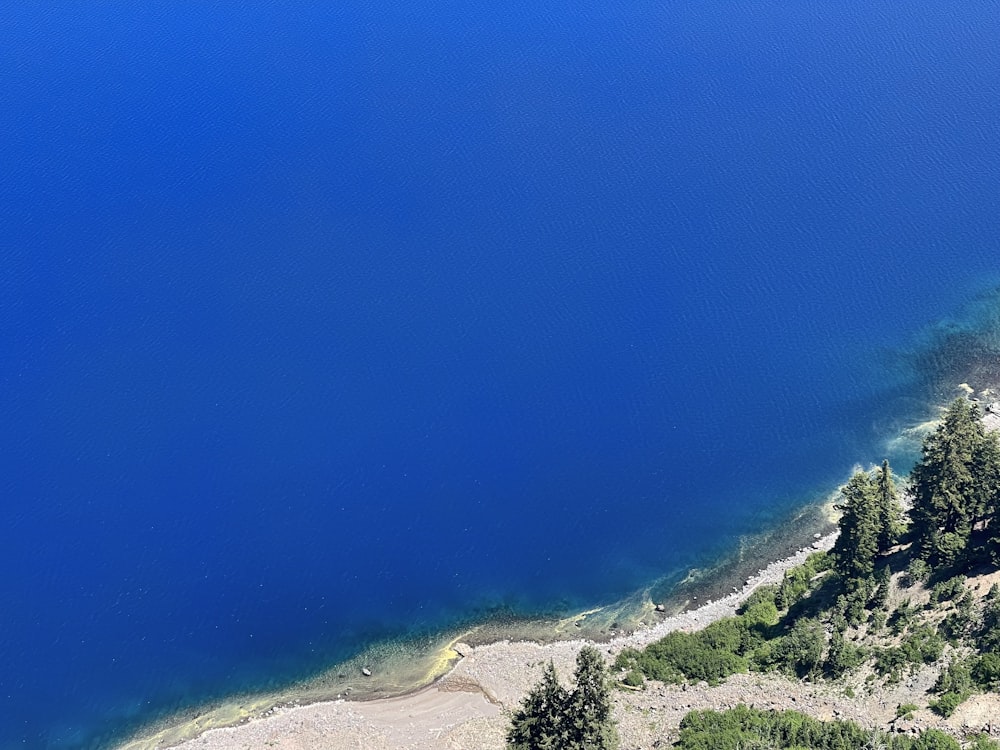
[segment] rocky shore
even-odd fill
[[[236,726],[210,727],[221,719],[202,717],[123,745],[123,750],[174,747],[190,750],[242,750],[247,747],[338,750],[352,748],[426,750],[502,750],[508,721],[507,712],[515,707],[541,674],[542,665],[552,659],[561,677],[570,676],[577,651],[587,640],[568,640],[545,644],[504,641],[476,646],[452,644],[459,661],[446,675],[427,688],[400,697],[365,701],[331,701],[304,706],[282,705],[261,711],[251,706],[235,707],[227,722]],[[686,712],[693,708],[720,707],[741,703],[802,709],[821,717],[841,716],[880,726],[892,718],[895,702],[884,711],[870,711],[869,702],[825,693],[817,686],[794,683],[774,676],[740,675],[717,687],[697,686],[685,688],[659,685],[643,692],[616,691],[615,714],[619,722],[623,749],[649,748],[672,732]],[[743,588],[693,609],[669,616],[651,609],[645,626],[599,645],[610,661],[625,647],[641,647],[677,630],[694,631],[714,621],[734,614],[740,602],[759,585],[779,582],[786,570],[802,563],[813,550],[831,548],[836,535],[830,534],[784,559],[773,563],[745,581]]]

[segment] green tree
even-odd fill
[[[546,666],[539,684],[535,685],[522,702],[521,708],[513,714],[507,737],[507,750],[614,750],[618,745],[617,730],[611,714],[609,677],[599,650],[586,645],[576,657],[575,688],[569,693],[559,684],[554,667],[551,662]]]
[[[606,666],[600,652],[592,646],[586,646],[577,654],[575,676],[576,686],[569,698],[568,735],[567,750],[612,750],[618,746],[617,731],[611,713],[609,680]]]
[[[921,459],[911,473],[913,504],[912,514],[919,553],[923,558],[946,564],[954,561],[967,543],[977,516],[986,511],[978,507],[977,495],[982,495],[983,489],[977,485],[973,472],[975,459],[987,460],[989,449],[984,448],[985,432],[977,405],[961,396],[949,406],[941,424],[924,440]]]
[[[850,593],[866,585],[874,570],[875,559],[879,549],[879,508],[877,502],[877,487],[867,472],[858,471],[841,490],[842,502],[836,507],[843,512],[839,522],[840,533],[834,547],[835,568]]]
[[[983,437],[974,452],[972,469],[973,479],[972,522],[974,528],[979,525],[988,523],[990,532],[989,537],[995,548],[1000,540],[1000,480],[1000,438],[997,433],[984,431]]]
[[[901,522],[902,512],[899,498],[888,460],[884,460],[877,474],[875,481],[878,515],[878,536],[877,547],[879,553],[886,553],[895,544],[901,531]]]
[[[567,691],[559,684],[554,666],[550,660],[543,672],[542,680],[531,689],[522,702],[521,708],[514,712],[510,728],[507,735],[507,745],[510,750],[560,750],[566,746],[563,739],[565,718],[569,697]]]

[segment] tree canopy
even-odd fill
[[[996,434],[985,429],[977,403],[961,396],[949,406],[941,423],[924,441],[921,459],[911,472],[911,490],[913,497],[912,521],[917,550],[921,557],[935,564],[950,564],[967,551],[973,530],[995,517],[1000,508],[1000,445]]]
[[[614,750],[618,745],[617,730],[611,714],[609,678],[605,664],[599,651],[591,646],[585,646],[577,655],[574,677],[576,687],[569,692],[559,684],[554,667],[551,662],[546,667],[539,683],[535,685],[522,702],[521,708],[514,712],[507,736],[508,750]]]

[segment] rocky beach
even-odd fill
[[[507,640],[475,646],[453,641],[444,657],[458,659],[451,669],[432,684],[399,697],[370,700],[336,700],[296,706],[298,699],[245,701],[227,704],[185,722],[165,727],[122,745],[120,750],[149,750],[172,747],[188,750],[241,750],[248,747],[337,750],[353,748],[424,750],[503,749],[509,714],[538,679],[544,664],[551,660],[562,678],[570,676],[578,649],[593,641],[578,639],[543,643]],[[823,689],[771,676],[739,675],[719,687],[696,686],[687,688],[658,685],[644,692],[616,691],[615,708],[624,748],[647,748],[672,730],[689,709],[733,705],[742,702],[801,708],[811,702],[818,705],[817,714],[858,716],[860,703],[842,697],[821,695]],[[676,630],[692,631],[735,613],[741,601],[760,585],[780,582],[786,570],[802,563],[813,551],[831,549],[836,534],[827,534],[746,579],[742,588],[671,616],[649,607],[648,618],[634,631],[598,644],[610,663],[623,648],[642,647]]]

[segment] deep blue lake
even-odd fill
[[[887,440],[927,406],[926,372],[898,364],[942,322],[976,329],[974,307],[1000,280],[1000,17],[993,2],[579,0],[181,3],[3,3],[0,12],[0,480],[0,749],[92,747],[160,712],[334,663],[373,639],[439,627],[499,606],[524,614],[612,601],[658,578],[705,562],[837,487],[855,465],[881,461]]]

